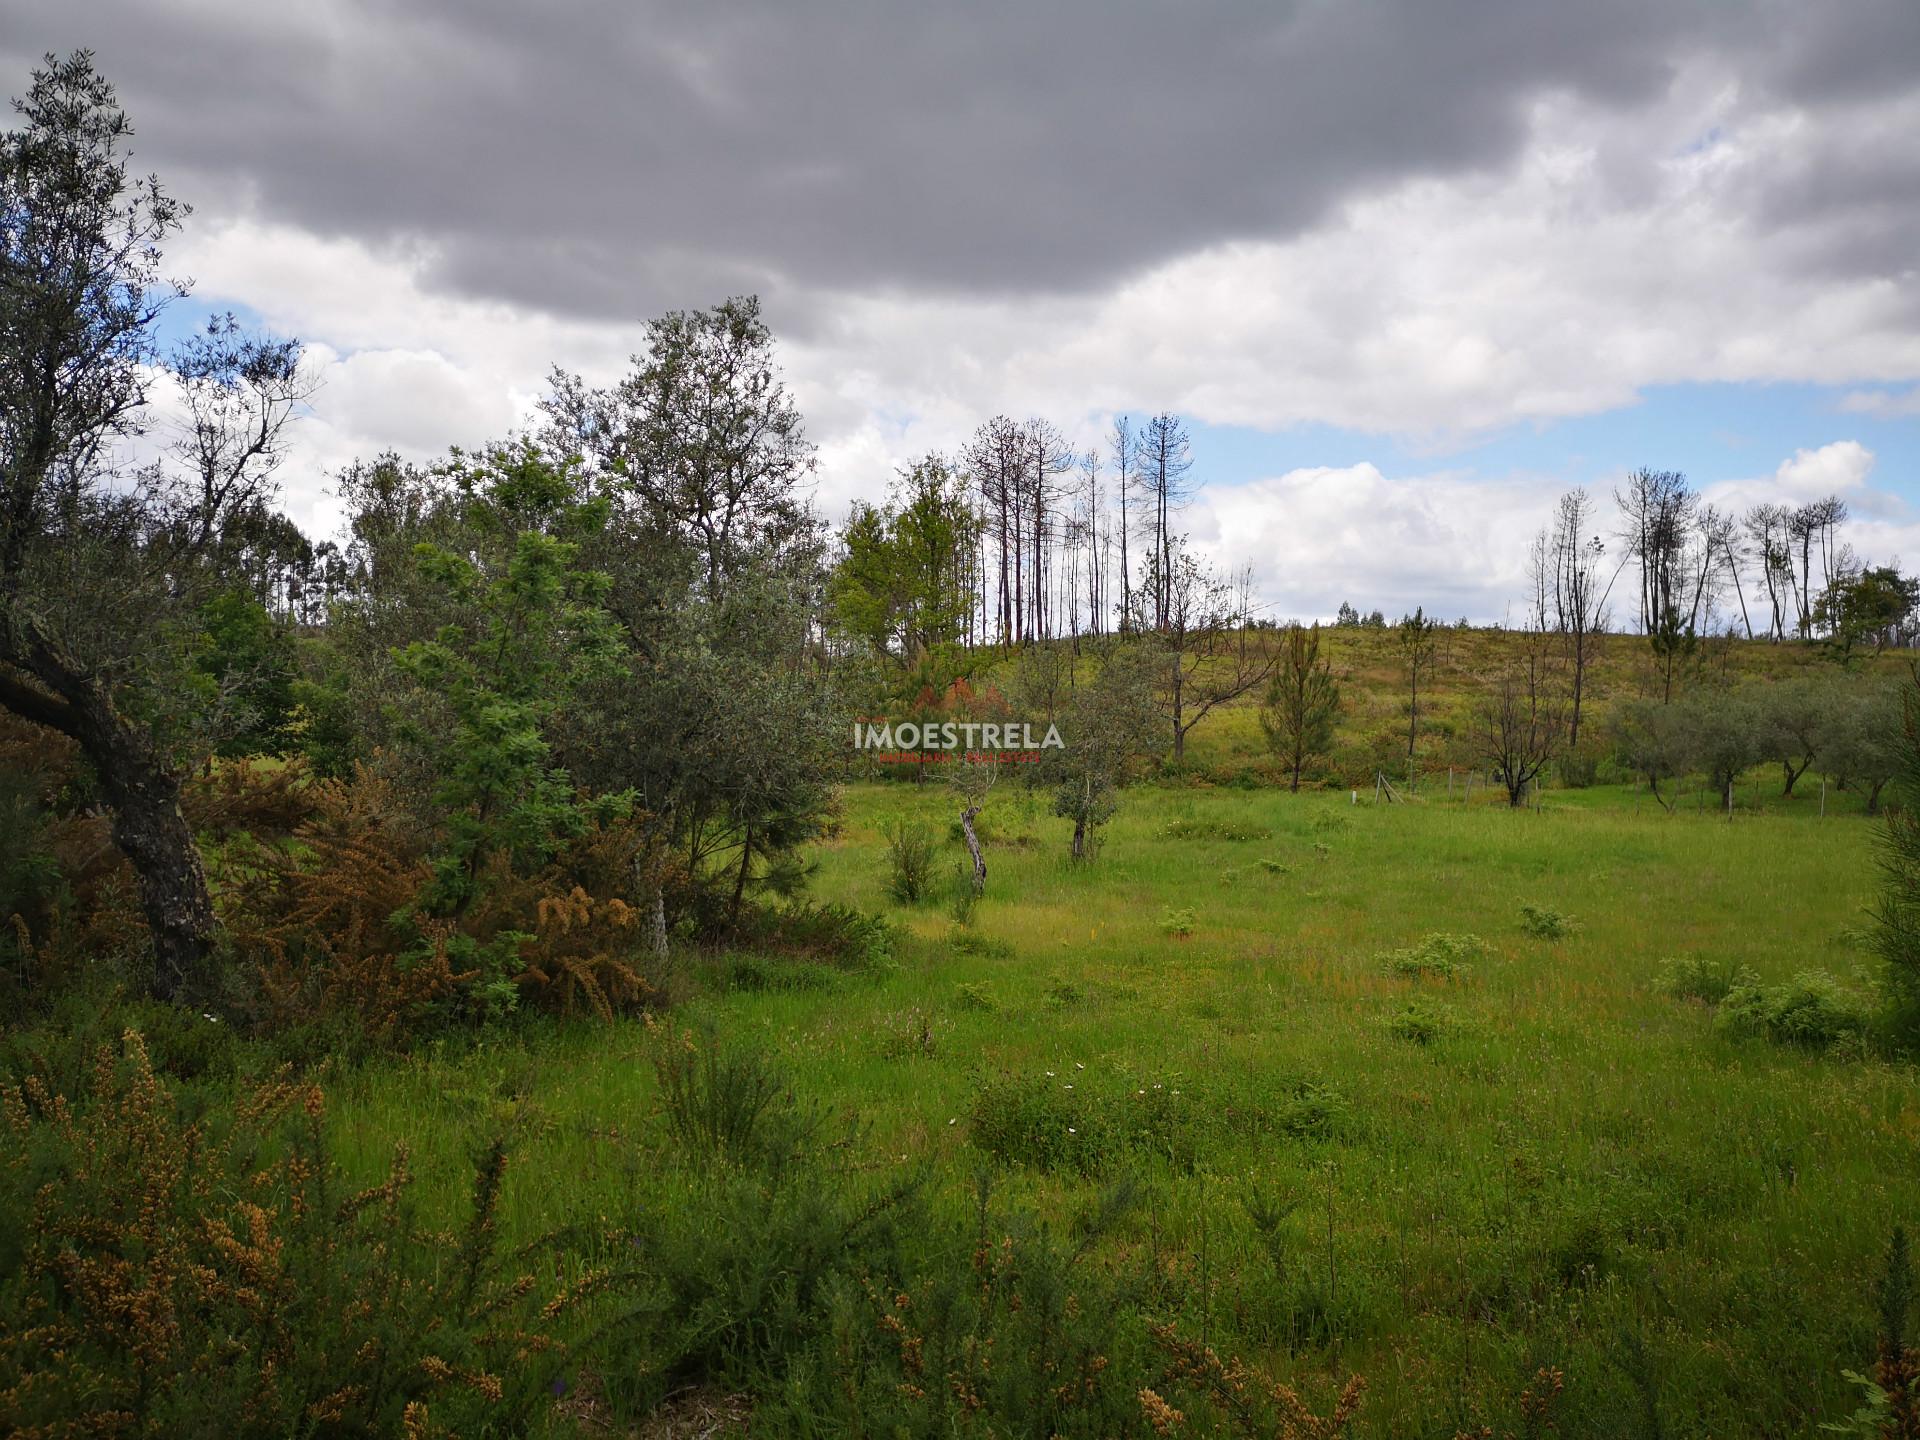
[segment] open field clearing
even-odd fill
[[[1855,817],[1818,819],[1804,806],[1725,818],[1659,811],[1631,791],[1550,792],[1540,813],[1459,804],[1349,805],[1344,797],[1154,789],[1132,793],[1094,866],[1069,864],[1060,825],[1012,790],[986,812],[989,892],[964,927],[939,902],[893,912],[903,935],[892,962],[868,974],[743,955],[696,962],[692,998],[668,1020],[709,1045],[762,1050],[800,1094],[858,1128],[846,1158],[862,1170],[925,1173],[933,1206],[964,1233],[980,1175],[992,1178],[990,1230],[1038,1220],[1069,1236],[1121,1186],[1134,1191],[1083,1262],[1133,1284],[1141,1318],[1173,1319],[1323,1399],[1355,1371],[1369,1382],[1358,1434],[1438,1434],[1519,1424],[1518,1398],[1542,1367],[1562,1372],[1561,1434],[1634,1434],[1652,1403],[1670,1434],[1797,1433],[1852,1409],[1841,1368],[1872,1349],[1872,1286],[1890,1227],[1920,1203],[1920,1097],[1907,1067],[1722,1033],[1707,1005],[1662,993],[1662,968],[1675,959],[1750,969],[1767,985],[1822,968],[1850,984],[1867,963],[1858,935],[1873,888],[1872,827]],[[404,1137],[424,1175],[459,1182],[467,1147],[504,1103],[522,1113],[529,1135],[507,1183],[507,1225],[526,1235],[574,1213],[621,1215],[690,1183],[653,1159],[664,1143],[647,1029],[623,1024],[351,1073],[333,1091],[340,1145],[369,1178]],[[820,893],[886,910],[883,820],[949,814],[944,790],[870,786],[851,793],[841,834],[818,850]],[[1564,917],[1565,935],[1530,934],[1525,906]]]

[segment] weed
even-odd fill
[[[791,1160],[818,1128],[816,1117],[799,1109],[783,1077],[754,1051],[728,1051],[712,1041],[698,1046],[689,1034],[663,1035],[655,1047],[654,1066],[670,1134],[694,1161],[779,1168]]]
[[[1379,961],[1388,974],[1402,978],[1417,979],[1430,977],[1452,979],[1462,974],[1486,955],[1485,942],[1475,935],[1431,932],[1415,946],[1384,952]]]
[[[1387,1022],[1388,1031],[1396,1038],[1421,1046],[1430,1045],[1451,1032],[1458,1025],[1451,1010],[1446,1007],[1419,1000],[1410,1002]]]
[[[906,905],[918,905],[931,891],[936,849],[933,833],[925,823],[903,819],[888,823],[883,830],[887,843],[889,870],[888,890],[895,900]]]
[[[1047,987],[1046,996],[1049,1004],[1057,1008],[1067,1008],[1082,1004],[1086,998],[1086,994],[1078,985],[1064,978],[1055,978]]]
[[[960,1010],[986,1014],[997,1013],[999,1007],[989,992],[982,986],[973,982],[964,982],[957,987],[955,994],[955,1006]]]
[[[1750,988],[1758,984],[1752,971],[1731,961],[1722,961],[1698,954],[1665,960],[1656,978],[1655,989],[1674,998],[1701,1002],[1711,1007],[1719,1005],[1735,987]]]
[[[968,930],[956,930],[949,935],[948,942],[953,952],[959,955],[1000,960],[1013,959],[1014,947],[1003,939]]]
[[[1522,929],[1532,937],[1549,940],[1559,940],[1571,934],[1577,928],[1573,917],[1552,908],[1523,903],[1520,908]]]
[[[1775,1042],[1813,1050],[1848,1049],[1862,1047],[1874,1021],[1875,1009],[1868,997],[1847,988],[1825,971],[1806,971],[1782,985],[1764,986],[1749,981],[1732,986],[1721,1000],[1715,1019],[1715,1026],[1737,1035],[1760,1035]]]
[[[1163,933],[1170,937],[1183,939],[1191,936],[1196,925],[1196,914],[1192,908],[1167,907],[1162,910],[1159,920],[1159,927]]]

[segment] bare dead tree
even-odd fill
[[[1027,453],[1022,475],[1028,523],[1027,537],[1031,562],[1031,608],[1024,627],[1027,639],[1042,641],[1052,638],[1053,627],[1049,601],[1052,593],[1050,582],[1054,550],[1060,538],[1059,503],[1063,492],[1060,477],[1073,469],[1077,458],[1061,430],[1042,418],[1031,418],[1021,427]]]
[[[1165,596],[1164,620],[1158,632],[1164,650],[1160,690],[1169,721],[1174,764],[1183,763],[1187,735],[1214,708],[1235,699],[1262,683],[1272,672],[1276,658],[1265,645],[1253,649],[1233,641],[1244,634],[1249,617],[1235,609],[1233,587],[1188,550],[1181,537],[1174,537],[1167,548],[1174,571],[1164,579],[1156,573],[1157,560],[1148,567],[1154,594]]]
[[[1189,437],[1177,416],[1163,411],[1149,420],[1136,441],[1136,464],[1140,487],[1149,500],[1149,512],[1142,521],[1150,536],[1156,585],[1154,592],[1154,629],[1167,628],[1172,597],[1170,588],[1178,569],[1174,559],[1174,539],[1170,522],[1190,498],[1189,473],[1192,467]]]
[[[1124,629],[1129,624],[1133,611],[1131,572],[1128,548],[1129,525],[1128,502],[1135,485],[1135,438],[1128,416],[1122,415],[1113,420],[1109,444],[1116,475],[1116,489],[1119,511],[1118,536],[1121,591],[1119,598],[1120,625]]]
[[[1547,576],[1546,588],[1550,592],[1552,629],[1561,639],[1569,684],[1568,748],[1577,747],[1590,664],[1607,624],[1607,604],[1611,583],[1603,573],[1605,543],[1596,531],[1597,520],[1591,498],[1584,489],[1576,488],[1561,495],[1550,528],[1537,543],[1536,553]],[[1547,619],[1547,606],[1541,606],[1542,620]]]
[[[1472,736],[1480,754],[1507,791],[1510,806],[1519,807],[1545,767],[1558,753],[1567,731],[1565,689],[1551,643],[1546,636],[1531,631],[1524,635],[1519,655],[1510,657],[1498,675],[1488,684],[1474,710]]]

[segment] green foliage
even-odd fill
[[[1463,974],[1486,956],[1486,944],[1478,935],[1431,932],[1416,945],[1384,952],[1378,962],[1389,975],[1410,979],[1432,978],[1452,979]]]
[[[885,825],[889,869],[888,890],[894,899],[905,905],[916,905],[931,894],[936,856],[936,844],[930,827],[921,822],[898,819]]]
[[[1892,566],[1867,567],[1856,574],[1836,576],[1814,602],[1812,619],[1825,636],[1824,645],[1831,656],[1842,664],[1851,662],[1859,651],[1871,645],[1874,655],[1897,637],[1920,605],[1920,577],[1904,576]]]
[[[1397,1038],[1416,1045],[1430,1045],[1441,1039],[1455,1029],[1458,1022],[1452,1011],[1446,1007],[1422,1000],[1410,1002],[1389,1019],[1387,1029]]]
[[[977,1182],[971,1226],[942,1226],[934,1253],[970,1257],[969,1264],[913,1262],[893,1285],[871,1276],[844,1290],[833,1317],[831,1363],[809,1368],[766,1417],[771,1428],[932,1439],[966,1433],[1084,1440],[1145,1433],[1138,1395],[1154,1375],[1142,1342],[1140,1279],[1114,1276],[1094,1263],[1095,1248],[1123,1225],[1137,1201],[1126,1186],[1110,1190],[1063,1236],[1022,1212],[998,1213],[984,1176]]]
[[[1162,932],[1171,937],[1184,939],[1192,934],[1196,924],[1196,912],[1190,907],[1166,907],[1161,913],[1159,924]]]
[[[222,700],[227,716],[216,752],[225,756],[282,753],[290,743],[296,703],[296,664],[292,639],[288,629],[248,594],[230,591],[209,599],[200,612],[204,638],[196,666]]]
[[[1804,971],[1786,983],[1769,986],[1746,980],[1731,986],[1721,1000],[1715,1018],[1716,1027],[1737,1035],[1764,1037],[1775,1042],[1813,1050],[1862,1047],[1877,1017],[1871,999],[1845,986],[1825,971]]]
[[[545,723],[588,683],[609,673],[622,651],[618,632],[604,604],[610,579],[578,565],[579,543],[559,534],[588,535],[604,521],[604,506],[572,503],[573,478],[529,446],[491,451],[465,480],[506,519],[532,507],[548,517],[558,534],[523,529],[512,537],[510,559],[491,569],[456,551],[423,543],[415,551],[422,574],[442,591],[459,616],[430,640],[414,640],[394,654],[399,672],[418,686],[408,703],[436,711],[442,724],[407,722],[401,730],[436,776],[434,798],[445,814],[445,837],[433,861],[436,884],[426,903],[433,913],[457,914],[474,902],[486,864],[499,855],[523,872],[549,860],[563,840],[582,834],[591,822],[624,813],[634,798],[625,791],[582,801],[565,770],[554,763]],[[491,1001],[510,1003],[495,981],[482,989]]]
[[[787,1167],[814,1139],[819,1117],[801,1110],[784,1078],[755,1050],[728,1050],[709,1038],[699,1045],[688,1035],[662,1037],[654,1053],[654,1068],[670,1133],[693,1161],[777,1171]]]
[[[1523,902],[1521,906],[1521,927],[1529,935],[1539,939],[1556,940],[1572,934],[1577,927],[1573,917],[1555,909]]]
[[[1664,961],[1656,980],[1656,989],[1677,999],[1699,1001],[1711,1007],[1718,1006],[1736,986],[1746,990],[1757,984],[1757,979],[1750,970],[1733,962],[1702,955],[1690,955]]]
[[[828,582],[828,597],[841,626],[882,652],[911,662],[962,638],[973,597],[971,562],[979,537],[979,522],[970,503],[965,477],[952,470],[942,456],[929,454],[898,475],[890,501],[882,507],[859,503],[841,534],[843,553]]]
[[[742,937],[773,951],[814,957],[848,970],[865,971],[882,969],[892,961],[895,943],[894,929],[884,916],[869,914],[841,902],[804,902],[793,906],[752,910],[746,917]]]
[[[1331,661],[1320,657],[1320,631],[1317,623],[1308,630],[1296,625],[1290,626],[1282,643],[1280,664],[1268,686],[1260,718],[1269,746],[1290,776],[1290,789],[1298,791],[1306,764],[1329,750],[1340,709],[1340,689],[1333,677]]]
[[[1877,947],[1884,962],[1894,1030],[1901,1042],[1911,1048],[1920,1038],[1920,685],[1911,685],[1903,691],[1902,724],[1895,743],[1898,766],[1893,781],[1898,804],[1890,808],[1882,824],[1880,851],[1881,891],[1875,914]]]
[[[1065,748],[1045,751],[1037,780],[1053,786],[1053,814],[1074,823],[1071,854],[1077,860],[1092,860],[1097,850],[1097,835],[1118,810],[1119,792],[1146,759],[1160,748],[1162,720],[1156,705],[1153,675],[1138,650],[1118,647],[1105,653],[1093,678],[1076,686],[1060,720],[1065,732]]]

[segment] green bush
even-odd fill
[[[1731,962],[1716,961],[1704,956],[1695,955],[1671,959],[1663,963],[1655,982],[1657,990],[1678,999],[1699,1001],[1710,1006],[1718,1006],[1736,986],[1753,987],[1758,981],[1752,972]]]
[[[1874,1023],[1875,1011],[1869,998],[1845,986],[1825,971],[1806,971],[1782,985],[1763,986],[1748,979],[1731,986],[1721,1001],[1715,1019],[1716,1026],[1734,1034],[1763,1036],[1778,1043],[1820,1051],[1863,1044]]]
[[[1389,975],[1412,979],[1432,977],[1452,980],[1486,955],[1485,942],[1475,935],[1432,932],[1425,936],[1417,945],[1385,952],[1378,958]]]
[[[734,1166],[658,1172],[637,1189],[626,1227],[605,1266],[645,1275],[644,1300],[609,1330],[592,1368],[615,1415],[629,1421],[645,1418],[669,1395],[699,1385],[773,1396],[825,1361],[836,1309],[850,1292],[875,1281],[890,1291],[901,1268],[900,1233],[923,1230],[914,1176],[871,1183],[827,1167],[815,1151],[771,1170]]]
[[[655,1049],[654,1066],[669,1132],[694,1163],[719,1163],[777,1169],[791,1162],[811,1142],[818,1127],[817,1115],[800,1109],[783,1076],[754,1050],[729,1051],[709,1038],[701,1045],[684,1033],[662,1036]]]
[[[978,1186],[973,1225],[941,1228],[926,1259],[889,1284],[867,1275],[841,1287],[830,1327],[831,1349],[818,1363],[791,1368],[784,1389],[756,1413],[756,1432],[885,1436],[916,1440],[959,1435],[1057,1437],[1080,1440],[1151,1433],[1140,1394],[1152,1383],[1168,1388],[1149,1350],[1141,1310],[1148,1279],[1137,1267],[1117,1275],[1092,1264],[1091,1251],[1132,1207],[1132,1191],[1112,1191],[1063,1238],[1022,1213],[996,1214],[984,1179]],[[964,1266],[933,1257],[969,1256]]]
[[[1090,1175],[1103,1171],[1111,1157],[1115,1141],[1090,1093],[1076,1089],[1074,1083],[1049,1074],[1029,1077],[1004,1076],[986,1082],[976,1094],[970,1117],[970,1139],[976,1147],[1001,1162],[1046,1171],[1061,1171]]]
[[[1163,933],[1173,938],[1187,938],[1192,934],[1196,921],[1196,912],[1191,908],[1166,907],[1162,910],[1159,921],[1159,926]]]
[[[1388,1031],[1397,1038],[1421,1046],[1429,1045],[1442,1038],[1452,1030],[1455,1024],[1451,1011],[1444,1007],[1417,1000],[1409,1003],[1388,1021]]]
[[[1520,908],[1522,929],[1528,934],[1536,938],[1551,940],[1561,939],[1571,934],[1577,928],[1573,917],[1554,909],[1523,902]]]
[[[917,905],[932,892],[936,850],[932,830],[922,822],[901,820],[888,824],[884,829],[887,845],[889,871],[888,890],[894,899],[905,905]]]
[[[778,909],[769,908],[753,911],[741,937],[762,948],[819,959],[852,970],[880,969],[891,962],[894,936],[892,927],[883,916],[869,915],[852,906],[835,902],[824,904],[805,903]]]

